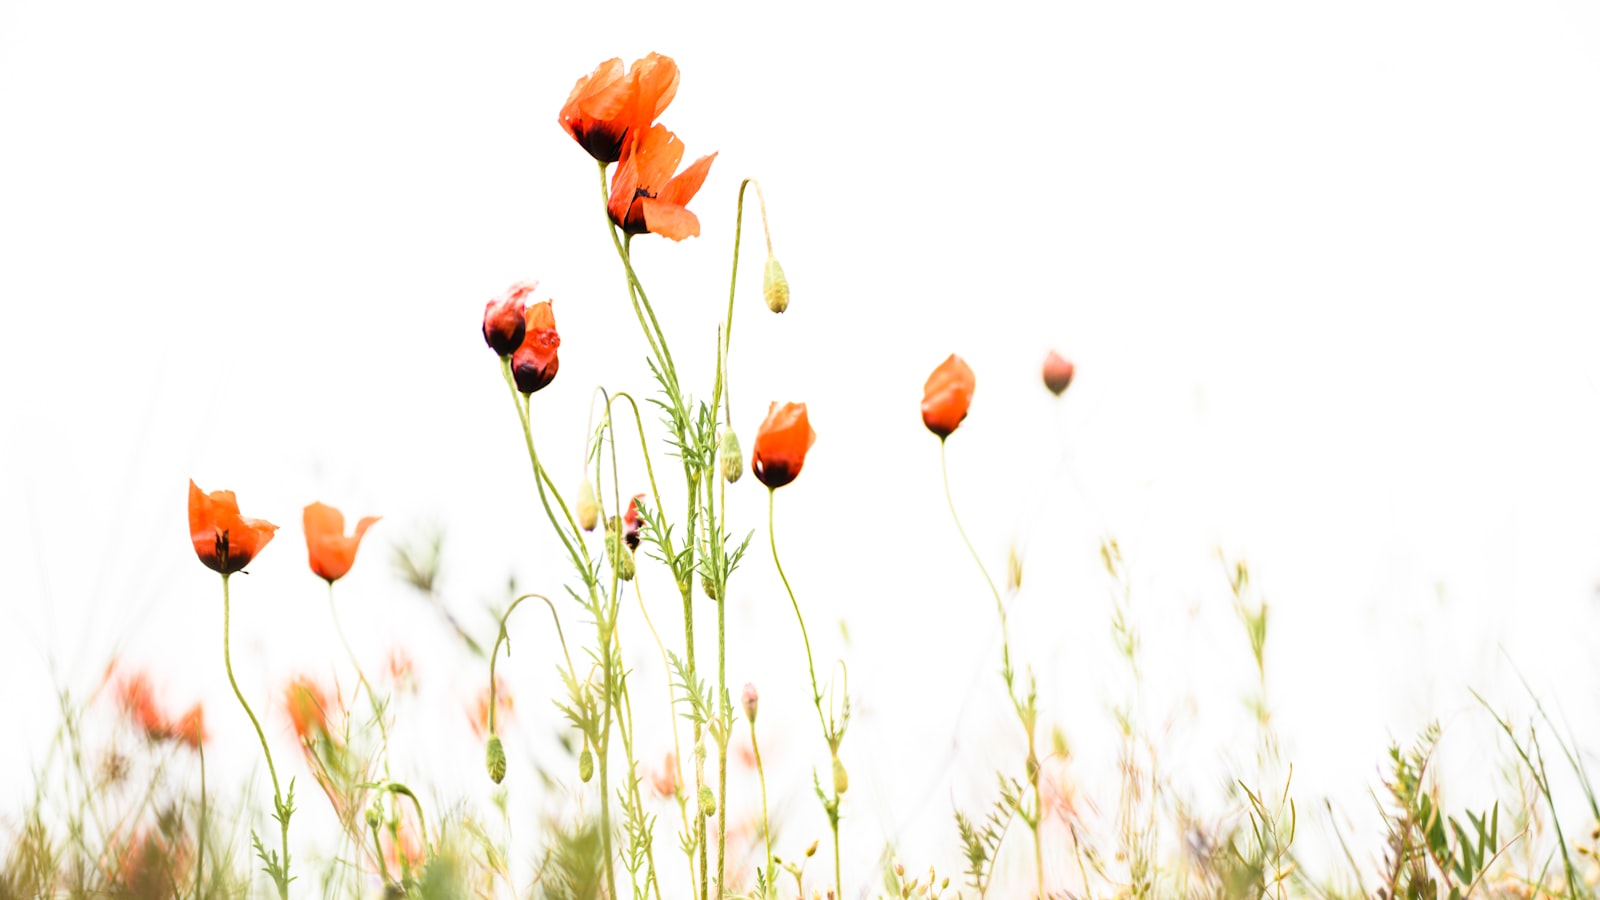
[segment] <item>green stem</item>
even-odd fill
[[[954,503],[948,476],[946,440],[941,437],[940,450],[941,472],[946,499],[954,522],[962,539],[994,597],[1002,629],[1002,674],[1009,698],[1026,734],[1028,744],[1027,773],[1034,796],[1035,807],[1034,815],[1027,820],[1033,834],[1036,859],[1036,886],[1039,897],[1044,898],[1042,848],[1040,832],[1041,808],[1039,786],[1039,766],[1035,753],[1035,733],[1032,710],[1032,692],[1027,705],[1017,699],[1010,653],[1007,613],[999,591],[963,526]]]
[[[199,900],[204,880],[205,842],[207,791],[203,742],[203,735],[197,735],[196,749],[199,756],[200,774],[200,806],[197,821],[197,852],[196,857],[195,900]]]
[[[806,650],[808,666],[813,692],[813,699],[825,740],[829,747],[830,758],[836,759],[839,737],[829,725],[822,708],[822,697],[815,675],[813,657],[808,635],[796,597],[783,569],[778,555],[774,528],[775,489],[769,489],[769,539],[774,563],[791,601],[799,623]],[[839,849],[839,836],[837,808],[840,798],[836,790],[833,795],[832,808],[828,809],[830,823],[833,833],[835,853],[835,888],[838,897],[843,895]]]
[[[766,866],[764,877],[769,893],[774,893],[772,881],[774,874],[770,828],[768,813],[767,790],[763,762],[759,748],[754,720],[749,722],[753,750],[761,789],[762,803],[762,831],[764,839],[766,855]]]
[[[281,827],[282,851],[282,873],[276,880],[281,900],[288,900],[288,886],[289,855],[287,838],[288,816],[283,808],[280,785],[267,741],[258,719],[244,697],[237,683],[231,664],[230,630],[231,610],[229,583],[229,574],[224,573],[222,578],[224,609],[224,649],[225,667],[232,690],[252,723],[262,747],[273,785],[275,806]]]

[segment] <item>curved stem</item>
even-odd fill
[[[766,868],[764,872],[764,880],[767,884],[769,893],[773,891],[772,881],[774,874],[770,828],[768,813],[767,791],[763,765],[754,720],[749,723],[753,751],[761,789],[762,803],[762,831],[764,839],[766,855]]]
[[[495,675],[498,653],[502,643],[506,643],[508,656],[510,653],[510,640],[506,625],[510,615],[524,599],[537,598],[546,603],[552,614],[569,671],[575,679],[576,675],[567,647],[556,610],[549,598],[541,594],[529,593],[516,597],[499,619],[499,630],[490,659],[490,689],[488,730],[491,735],[496,734],[497,684]]]
[[[224,613],[224,651],[225,667],[230,684],[236,697],[252,723],[262,747],[274,788],[275,809],[280,820],[282,841],[282,876],[278,881],[280,899],[287,900],[287,891],[289,856],[287,840],[288,818],[283,808],[281,789],[268,744],[259,721],[238,686],[231,664],[230,630],[231,610],[229,583],[229,574],[222,574]]]
[[[794,593],[781,564],[777,550],[774,524],[775,490],[769,488],[769,540],[775,566],[785,587],[797,617],[805,646],[810,677],[813,690],[813,700],[825,738],[831,734],[822,710],[822,696],[815,675],[812,651],[803,617]]]
[[[1002,629],[1002,674],[1009,698],[1026,734],[1028,743],[1027,776],[1033,791],[1035,807],[1033,816],[1026,818],[1033,834],[1036,860],[1036,887],[1039,897],[1044,897],[1042,844],[1040,830],[1042,814],[1039,787],[1039,765],[1035,752],[1035,732],[1032,688],[1026,702],[1017,699],[1009,646],[1008,620],[1004,604],[999,591],[963,526],[955,506],[949,484],[946,445],[946,440],[941,438],[940,448],[941,472],[946,499],[954,522],[963,541],[993,594]]]

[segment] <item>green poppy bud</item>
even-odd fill
[[[717,803],[714,794],[709,786],[702,786],[699,793],[699,805],[701,816],[708,818],[714,816],[717,811]]]
[[[736,433],[730,428],[724,426],[720,440],[719,458],[721,473],[726,482],[731,484],[737,482],[742,475],[743,463],[742,451]]]
[[[790,294],[789,285],[781,266],[774,256],[769,256],[765,268],[763,290],[765,302],[774,313],[783,313],[789,304]]]
[[[598,521],[599,509],[594,489],[589,479],[585,477],[581,483],[576,504],[576,512],[579,525],[585,531],[593,531]]]
[[[506,772],[507,760],[501,740],[498,735],[491,735],[487,744],[486,763],[488,773],[492,781],[497,784],[502,782]]]
[[[593,776],[594,768],[594,763],[593,756],[587,745],[582,751],[579,758],[579,770],[580,780],[584,783],[588,783]]]
[[[847,792],[849,785],[849,779],[847,771],[837,756],[833,757],[833,784],[835,793],[841,795]]]

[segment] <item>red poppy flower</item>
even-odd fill
[[[320,686],[305,676],[298,676],[285,689],[284,703],[296,735],[304,742],[329,733],[328,722],[329,705],[325,694]]]
[[[816,435],[809,423],[805,404],[787,403],[780,406],[775,402],[770,405],[768,415],[758,431],[751,460],[751,468],[756,477],[770,489],[776,489],[792,482],[800,473],[808,450],[814,443]]]
[[[170,728],[166,716],[156,703],[154,689],[148,676],[141,672],[124,677],[117,687],[117,702],[124,714],[151,740],[163,740],[169,736]]]
[[[526,395],[544,388],[555,378],[559,368],[558,349],[561,341],[556,329],[551,301],[544,301],[527,307],[525,318],[525,336],[512,357],[513,376],[518,390]]]
[[[352,566],[361,540],[367,530],[378,521],[379,517],[363,517],[358,523],[353,536],[345,536],[345,518],[338,509],[315,501],[304,508],[303,523],[311,571],[331,583],[343,577]]]
[[[623,538],[630,550],[636,551],[640,543],[640,534],[643,524],[640,518],[638,502],[646,496],[641,493],[632,498],[623,518]]]
[[[975,388],[975,377],[973,371],[959,356],[953,354],[934,370],[925,383],[925,393],[921,408],[924,423],[929,430],[944,440],[955,431],[967,415]]]
[[[624,75],[620,58],[601,63],[590,75],[579,78],[557,118],[562,128],[596,159],[607,164],[619,161],[632,132],[648,128],[674,98],[679,80],[679,70],[671,58],[653,53],[635,62]]]
[[[664,126],[656,125],[647,130],[635,133],[613,178],[608,209],[612,221],[629,234],[655,233],[679,241],[699,234],[699,219],[685,207],[701,187],[717,154],[701,157],[681,173],[674,175],[685,151],[682,142]]]
[[[266,521],[240,517],[235,495],[230,491],[203,492],[190,480],[188,508],[192,542],[199,559],[208,567],[225,575],[241,570],[269,543],[278,527]]]
[[[175,723],[171,726],[173,737],[193,750],[198,750],[207,737],[205,730],[203,709],[200,703],[196,703]]]
[[[525,299],[537,286],[537,282],[520,282],[513,285],[501,296],[489,301],[486,305],[483,322],[483,332],[487,345],[502,357],[511,355],[521,344],[525,335]]]
[[[1060,396],[1069,386],[1075,374],[1075,365],[1053,350],[1047,355],[1042,368],[1042,375],[1045,386],[1056,396]]]

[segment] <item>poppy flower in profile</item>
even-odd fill
[[[1059,396],[1068,388],[1075,374],[1075,365],[1052,349],[1047,356],[1042,367],[1042,375],[1045,386],[1052,394]]]
[[[522,344],[525,334],[525,298],[537,288],[536,280],[512,285],[504,294],[486,303],[483,322],[483,334],[488,346],[502,357],[511,355]]]
[[[155,699],[155,691],[149,677],[141,671],[121,678],[116,690],[118,707],[150,740],[162,740],[169,736],[170,729],[166,715],[161,711]]]
[[[634,134],[612,181],[608,210],[612,222],[631,235],[654,233],[679,241],[699,234],[699,219],[685,207],[704,183],[716,153],[698,159],[681,173],[675,174],[684,152],[683,143],[664,126],[656,125]]]
[[[309,741],[321,736],[329,734],[328,719],[329,706],[326,695],[318,684],[305,676],[299,676],[290,682],[284,693],[284,706],[296,734],[302,741]]]
[[[241,517],[234,493],[230,491],[203,492],[190,479],[188,505],[189,521],[194,548],[202,564],[224,575],[242,570],[269,543],[278,527],[263,520]]]
[[[921,408],[923,420],[927,428],[943,440],[956,430],[967,415],[975,388],[975,376],[972,370],[959,356],[953,354],[934,370],[925,383],[925,393]]]
[[[629,549],[635,552],[638,548],[640,543],[640,534],[643,524],[640,517],[639,501],[645,498],[645,494],[640,493],[632,498],[623,518],[622,527],[623,538]]]
[[[315,501],[304,508],[303,523],[311,571],[331,583],[346,575],[353,564],[360,543],[365,532],[380,519],[372,516],[360,518],[353,536],[345,535],[345,518],[338,509]]]
[[[758,430],[751,459],[752,473],[767,487],[774,490],[790,483],[800,474],[807,452],[814,443],[816,435],[809,423],[805,403],[786,403],[781,406],[775,402],[770,405],[768,415]]]
[[[207,736],[204,724],[204,715],[202,705],[197,702],[175,723],[171,727],[173,737],[193,750],[198,750],[205,741]]]
[[[528,306],[525,315],[525,337],[512,356],[513,376],[518,390],[524,394],[534,393],[551,383],[559,370],[558,349],[561,342],[556,327],[551,300]]]
[[[649,127],[675,97],[679,79],[679,69],[670,57],[652,53],[633,63],[625,74],[619,57],[603,62],[590,75],[579,78],[557,118],[563,129],[596,160],[607,164],[619,161],[632,132]]]

